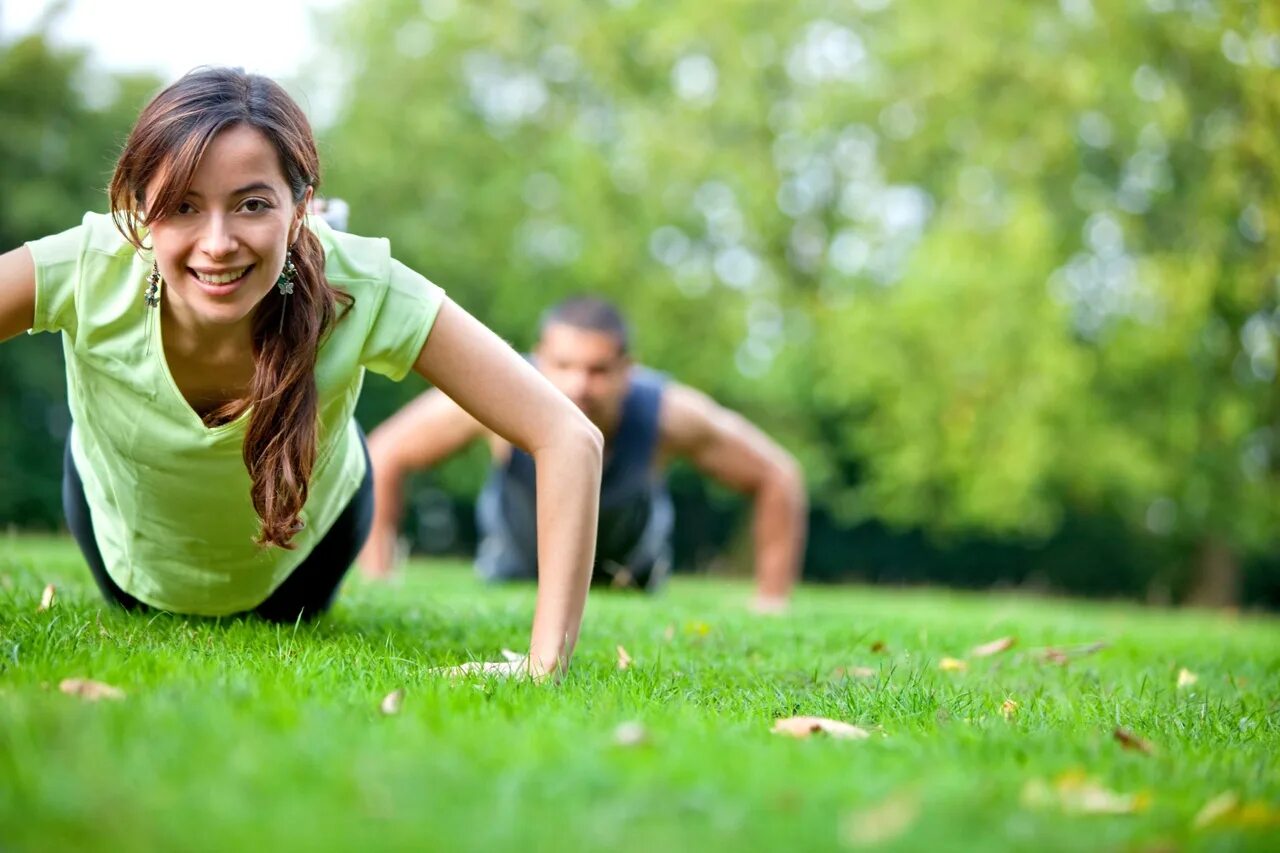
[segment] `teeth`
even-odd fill
[[[197,271],[193,271],[199,280],[212,284],[225,284],[239,279],[249,267],[239,269],[220,274],[210,274]]]

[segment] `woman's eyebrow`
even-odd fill
[[[230,195],[240,195],[252,192],[259,192],[264,191],[274,194],[275,190],[271,185],[265,182],[259,181],[243,186],[232,191]],[[202,194],[198,190],[191,189],[185,194],[197,198],[203,198]]]

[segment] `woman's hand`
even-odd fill
[[[505,649],[501,651],[504,661],[473,661],[458,665],[433,669],[431,673],[456,678],[480,675],[490,677],[522,679],[527,678],[534,681],[544,681],[554,676],[558,679],[563,670],[559,665],[549,668],[540,662],[535,661],[530,657]]]

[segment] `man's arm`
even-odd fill
[[[672,452],[687,458],[697,469],[734,490],[752,497],[754,506],[753,525],[757,587],[756,609],[763,611],[783,610],[791,588],[798,578],[807,532],[807,501],[802,472],[794,458],[756,426],[694,389],[673,383],[664,392],[661,418],[662,444]]]
[[[386,578],[392,573],[396,557],[397,533],[403,512],[404,479],[414,471],[431,467],[457,452],[485,432],[483,426],[450,398],[438,390],[432,389],[420,395],[373,431],[368,438],[368,447],[373,469],[375,498],[373,520],[369,538],[357,561],[367,577]]]

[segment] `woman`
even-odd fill
[[[316,147],[307,119],[280,86],[265,78],[227,68],[192,71],[157,96],[143,111],[122,152],[110,186],[111,217],[88,213],[80,226],[0,255],[0,341],[25,330],[63,333],[73,427],[67,450],[64,498],[68,522],[107,601],[123,606],[211,616],[247,612],[289,622],[325,611],[368,533],[372,494],[368,454],[352,416],[365,368],[399,379],[412,368],[495,431],[534,454],[538,464],[540,561],[547,567],[540,580],[527,661],[483,665],[484,670],[549,675],[566,667],[580,628],[594,546],[601,449],[600,432],[514,351],[427,280],[390,258],[388,242],[342,234],[305,213],[320,180]]]

